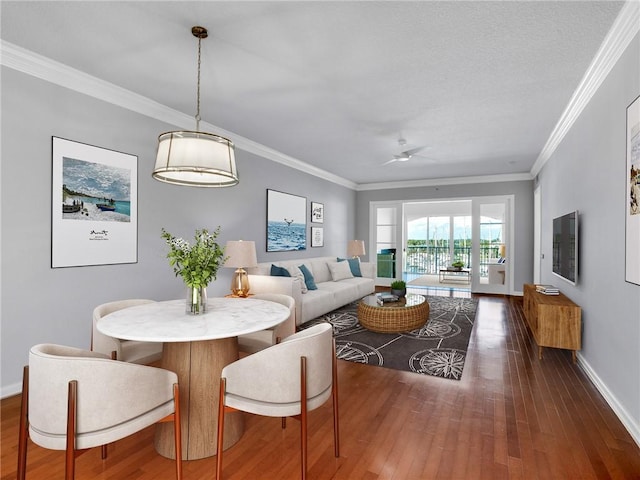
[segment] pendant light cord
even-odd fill
[[[200,132],[199,125],[201,119],[200,112],[200,83],[201,61],[201,39],[199,36],[198,41],[198,52],[197,75],[197,109],[195,118],[196,120],[196,131]]]

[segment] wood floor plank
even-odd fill
[[[309,414],[309,478],[345,480],[508,479],[640,479],[640,449],[578,365],[572,363],[570,352],[547,348],[539,361],[536,345],[524,321],[521,297],[478,296],[479,308],[461,381],[455,381],[371,366],[339,361],[341,456],[336,459],[333,454],[332,411],[330,402]],[[224,479],[297,479],[300,475],[299,422],[290,419],[282,431],[279,419],[246,415],[244,436],[224,454]],[[156,453],[153,447],[154,428],[150,427],[110,446],[108,459],[101,461],[99,449],[88,452],[77,459],[76,479],[107,480],[116,479],[155,480],[174,479],[174,463]],[[0,480],[16,478],[18,421],[20,399],[18,395],[1,401],[1,425]],[[30,480],[61,479],[64,475],[64,454],[29,444],[26,478]],[[215,457],[184,462],[184,479],[215,479]],[[467,293],[430,290],[429,294],[471,296]]]

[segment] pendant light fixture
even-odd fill
[[[213,134],[199,131],[200,118],[200,89],[201,41],[208,36],[207,28],[199,26],[193,26],[192,33],[198,40],[197,98],[196,131],[176,131],[163,133],[158,138],[158,149],[155,167],[152,175],[156,180],[179,185],[205,187],[225,187],[237,185],[239,181],[235,162],[234,145],[229,139]]]

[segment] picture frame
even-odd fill
[[[138,156],[57,137],[52,137],[51,241],[51,268],[137,263],[137,214]]]
[[[626,221],[625,264],[625,281],[635,284],[640,286],[640,95],[627,107],[626,124],[627,128],[626,143],[625,197],[626,211],[625,217]]]
[[[291,194],[269,189],[267,189],[267,240],[266,244],[267,252],[290,251],[306,250],[306,207],[307,209],[306,197]]]
[[[324,223],[324,204],[322,203],[311,201],[311,223]]]
[[[324,245],[323,231],[323,227],[311,227],[311,247],[323,247]]]

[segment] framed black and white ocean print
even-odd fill
[[[640,95],[627,109],[627,136],[626,155],[627,161],[625,189],[627,190],[626,213],[626,232],[625,281],[640,285]]]
[[[56,137],[52,137],[52,199],[51,204],[52,268],[129,263],[137,263],[137,156]]]
[[[306,213],[307,205],[305,197],[290,194],[268,189],[267,194],[267,252],[288,251],[306,250]]]

